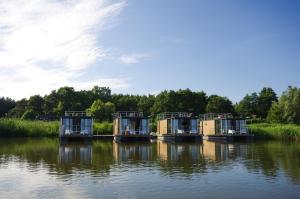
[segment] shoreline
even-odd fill
[[[59,127],[59,121],[31,121],[18,119],[6,118],[0,118],[0,138],[10,138],[25,137],[23,138],[32,137],[58,137]],[[255,140],[289,140],[300,141],[300,125],[292,124],[281,124],[257,123],[255,124],[248,124],[247,127],[251,134],[255,135]],[[93,126],[94,132],[95,137],[101,137],[101,135],[112,136],[112,130],[113,126],[112,122],[95,122]]]

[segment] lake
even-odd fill
[[[244,143],[225,143],[204,141],[200,143],[171,144],[158,141],[151,143],[118,144],[112,141],[95,141],[91,144],[60,144],[58,139],[0,139],[0,198],[105,198],[110,199],[115,198],[136,199],[134,198],[152,199],[170,198],[174,199],[181,198],[226,198],[230,199],[241,198],[273,198],[300,198],[300,143],[275,141]]]

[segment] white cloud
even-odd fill
[[[151,57],[151,55],[147,53],[136,53],[132,54],[122,55],[119,59],[120,62],[124,64],[135,64],[140,62],[142,58],[143,59],[146,58]]]
[[[72,85],[79,87],[85,86],[90,87],[94,83],[102,83],[113,88],[119,88],[128,85],[127,79],[111,78],[98,79],[87,81],[80,81],[80,76],[97,60],[104,59],[107,55],[107,50],[99,45],[99,35],[107,25],[111,25],[113,17],[117,15],[125,5],[125,1],[121,1],[114,3],[109,3],[105,0],[82,0],[72,1],[64,0],[60,1],[46,0],[11,0],[9,1],[0,1],[0,95],[12,97],[18,99],[29,96],[33,94],[44,94],[61,86]]]

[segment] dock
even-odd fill
[[[157,138],[159,140],[169,142],[198,142],[202,140],[202,135],[196,134],[164,134],[162,135],[158,135]]]
[[[114,135],[114,141],[119,142],[150,142],[150,135]]]
[[[114,136],[112,135],[93,135],[93,140],[113,140],[114,138]]]
[[[238,134],[236,135],[205,135],[203,136],[203,140],[214,141],[250,141],[254,139],[254,135],[250,134]]]

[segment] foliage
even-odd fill
[[[258,116],[262,118],[266,118],[271,107],[273,103],[277,101],[277,96],[275,92],[274,92],[272,88],[263,88],[259,94],[258,99],[258,107],[257,112]]]
[[[38,114],[42,114],[43,112],[44,99],[39,95],[33,95],[35,96],[31,96],[28,101],[27,106],[28,109],[33,110],[31,111]]]
[[[268,117],[268,121],[273,122],[280,122],[294,124],[300,124],[300,89],[295,87],[288,87],[287,91],[284,92],[280,98],[278,102],[273,103],[270,111]]]
[[[116,110],[121,111],[134,111],[138,110],[138,105],[140,96],[130,95],[117,94],[112,96],[112,103],[114,103],[116,107]]]
[[[22,116],[21,119],[24,120],[34,120],[36,118],[37,114],[36,112],[30,109],[28,110],[26,110]]]
[[[9,98],[7,98],[1,97],[0,100],[0,117],[4,117],[9,111],[10,110],[15,107],[16,104],[15,101]]]
[[[192,91],[188,89],[182,90],[181,89],[177,91],[169,90],[171,91],[164,91],[157,95],[156,99],[151,111],[153,115],[162,112],[191,112],[196,114],[197,115],[202,114],[200,113],[205,113],[205,109],[207,102],[207,97],[205,93],[203,92],[192,92]]]
[[[104,121],[106,122],[97,123],[99,122],[94,122],[93,129],[93,133],[97,135],[112,135],[113,129],[113,124],[110,122]]]
[[[16,102],[16,103],[15,107],[8,112],[8,116],[11,117],[21,118],[25,111],[26,111],[28,100],[24,98],[25,99],[22,99]]]
[[[256,116],[261,118],[264,119],[266,118],[271,107],[273,103],[277,101],[277,94],[272,90],[274,89],[265,87],[260,91],[259,95],[255,92],[250,95],[248,94],[237,104],[235,108],[237,113],[242,116],[245,117],[250,117]]]
[[[37,121],[33,121],[14,119],[9,119],[3,118],[1,119],[0,120],[0,137],[54,137],[58,136],[59,126],[59,125],[58,121],[48,122]]]
[[[276,124],[262,123],[258,123],[256,124],[252,124],[248,125],[248,129],[249,128],[251,133],[252,133],[258,138],[280,139],[289,139],[300,140],[300,127],[299,125],[289,124]]]
[[[213,95],[208,98],[208,103],[206,109],[208,113],[233,113],[234,111],[234,109],[232,103],[228,98],[215,95]]]
[[[248,94],[237,104],[235,109],[238,114],[244,117],[252,117],[253,115],[257,115],[258,109],[258,97],[257,93],[251,93],[253,94],[249,95]]]
[[[115,106],[113,103],[109,102],[104,103],[99,99],[95,101],[94,101],[91,107],[87,110],[92,116],[94,118],[98,121],[111,121],[112,119],[112,115],[115,111]]]
[[[218,112],[223,113],[227,112],[236,113],[251,120],[264,121],[274,122],[293,123],[300,123],[300,93],[299,89],[290,87],[283,93],[278,102],[276,94],[272,88],[264,88],[258,93],[247,94],[242,100],[233,107],[232,103],[228,98],[215,95],[207,96],[205,92],[201,91],[191,91],[190,89],[170,90],[163,91],[157,95],[140,95],[118,94],[112,94],[110,89],[107,87],[94,86],[91,90],[85,90],[75,91],[73,87],[62,87],[56,90],[51,91],[51,93],[42,97],[38,95],[31,96],[29,99],[23,99],[16,101],[6,98],[0,98],[0,117],[31,119],[39,119],[44,120],[57,119],[67,111],[76,111],[89,110],[97,121],[111,121],[111,114],[115,111],[140,111],[154,118],[156,114],[163,112],[191,112],[197,115],[208,112]]]

